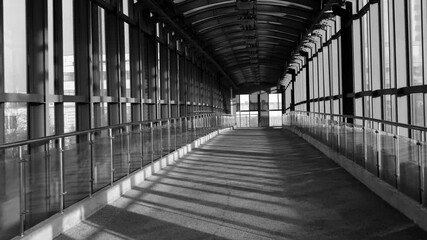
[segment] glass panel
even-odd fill
[[[20,174],[18,148],[11,148],[4,151],[0,151],[0,183],[2,187],[0,189],[0,220],[1,224],[0,233],[0,239],[11,239],[12,237],[20,235],[20,182],[19,178]]]
[[[169,131],[168,122],[163,120],[161,128],[162,144],[161,149],[162,147],[162,155],[164,156],[168,154],[171,151],[170,146]]]
[[[63,104],[64,108],[64,131],[65,133],[72,132],[76,131],[76,104],[74,103],[65,103]]]
[[[130,68],[130,51],[129,32],[129,24],[125,23],[124,24],[124,41],[125,59],[125,82],[126,92],[125,97],[131,97],[131,82],[130,75],[131,77]],[[123,0],[125,1],[127,0]]]
[[[161,158],[162,154],[162,144],[161,146],[162,140],[162,130],[160,124],[160,123],[156,122],[158,123],[153,123],[153,160],[157,160],[157,159]]]
[[[98,49],[99,53],[98,58],[99,64],[100,86],[100,95],[102,96],[106,96],[108,95],[107,84],[107,68],[106,47],[105,16],[105,11],[102,7],[98,7]]]
[[[178,124],[177,120],[171,120],[170,135],[170,152],[171,152],[177,149],[177,139],[178,135],[177,130]]]
[[[366,160],[366,169],[373,174],[377,176],[378,176],[378,171],[377,164],[378,166],[377,151],[377,135],[374,130],[367,128],[365,130],[365,144],[366,154],[365,152]]]
[[[48,119],[48,124],[47,135],[55,135],[55,108],[54,103],[49,103],[49,107],[48,112],[49,110]]]
[[[270,111],[269,114],[269,126],[271,127],[276,126],[280,126],[282,125],[281,118],[282,112],[280,111]]]
[[[26,229],[30,228],[45,219],[58,212],[59,210],[59,186],[60,182],[59,177],[59,172],[58,151],[54,150],[52,151],[52,155],[50,155],[50,149],[48,144],[32,145],[31,148],[31,154],[24,156],[25,161],[25,189],[26,211],[29,211],[26,215]]]
[[[55,94],[54,89],[55,76],[54,71],[55,66],[54,63],[54,54],[55,50],[54,41],[54,22],[53,5],[53,1],[55,0],[49,0],[47,1],[48,9],[48,63],[49,71],[48,69],[49,89],[48,94]]]
[[[249,95],[240,95],[240,110],[244,111],[245,110],[249,110]]]
[[[153,141],[152,140],[152,136],[151,131],[150,124],[145,124],[147,125],[143,125],[143,166],[144,166],[151,163],[153,155],[152,157],[153,152],[152,149],[152,145]]]
[[[183,146],[184,143],[183,138],[184,134],[183,133],[183,123],[179,118],[176,123],[176,147],[177,149]]]
[[[123,129],[114,129],[113,132],[113,159],[114,177],[114,181],[116,181],[121,178],[127,175],[129,171],[128,147],[129,147],[128,137],[129,135],[123,131],[126,131]]]
[[[256,111],[251,111],[250,114],[250,120],[249,127],[258,127],[258,112]]]
[[[187,128],[188,134],[187,143],[189,143],[193,142],[196,138],[195,121],[195,117],[193,117],[188,119]]]
[[[387,133],[383,132],[380,132],[381,141],[381,152],[380,150],[381,158],[381,163],[380,161],[381,168],[380,177],[386,182],[395,187],[397,186],[396,179],[396,166],[395,143],[395,139],[394,139],[392,134]]]
[[[75,95],[75,79],[74,44],[74,29],[73,18],[74,14],[73,7],[73,0],[62,0],[62,12],[63,30],[62,34],[63,40],[63,63],[64,85],[64,95]]]
[[[67,207],[89,196],[90,192],[91,176],[91,152],[87,134],[75,137],[70,137],[69,142],[77,142],[77,144],[73,144],[65,148],[63,153],[64,155],[64,190],[67,194],[64,195],[64,206]]]
[[[348,159],[353,160],[354,160],[353,156],[354,152],[354,146],[355,146],[354,142],[353,125],[351,124],[347,124],[345,128],[346,129],[347,141],[347,150],[346,155]]]
[[[128,15],[129,13],[129,11],[128,0],[122,0],[122,10],[123,14]]]
[[[108,103],[104,102],[100,103],[101,110],[100,108],[101,114],[101,126],[107,126],[108,124]]]
[[[389,36],[390,38],[389,23],[389,15],[388,13],[389,9],[388,1],[384,1],[381,3],[382,9],[382,20],[383,28],[382,26],[383,34],[383,46],[384,50],[383,53],[384,75],[383,79],[384,83],[384,88],[387,89],[392,87],[390,78],[391,74],[390,61],[390,41]]]
[[[142,154],[142,143],[143,145],[142,138],[142,132],[139,125],[135,125],[131,127],[133,129],[130,133],[130,172],[132,172],[140,168],[142,164],[141,163],[143,157]]]
[[[124,116],[125,122],[132,122],[132,110],[131,103],[127,103],[125,104],[126,110],[126,116]]]
[[[412,74],[411,85],[423,85],[423,59],[422,52],[423,54],[422,37],[422,11],[421,0],[411,0],[411,15],[410,19],[411,23],[411,42],[412,52],[411,50],[412,58]]]
[[[4,27],[3,31],[4,37],[4,64],[5,92],[12,93],[27,93],[27,75],[26,64],[22,64],[27,62],[26,29],[26,5],[25,7],[26,0],[3,0],[3,21]]]
[[[355,151],[354,160],[359,166],[364,167],[365,167],[365,163],[364,146],[364,131],[362,126],[355,126],[353,130],[354,130],[354,149]]]
[[[93,191],[95,192],[110,184],[111,178],[111,166],[110,139],[108,136],[108,130],[93,133],[92,155],[93,159]]]
[[[411,94],[410,99],[411,97],[411,99],[412,109],[411,107],[412,118],[411,120],[413,125],[425,126],[424,125],[424,94],[422,93],[419,93],[415,94]]]
[[[22,103],[8,102],[4,104],[5,108],[5,117],[4,121],[5,121],[4,125],[5,129],[5,141],[6,143],[19,141],[28,139],[27,120],[27,103]]]
[[[341,121],[339,124],[339,133],[338,131],[340,149],[340,153],[344,155],[346,154],[346,143],[345,126]]]
[[[263,110],[265,111],[260,111],[260,121],[259,125],[262,127],[267,127],[271,125],[271,118],[269,118],[269,114],[270,115],[268,110],[267,111]],[[268,106],[267,103],[266,105]],[[268,109],[268,107],[266,108]],[[271,112],[273,112],[272,110]]]
[[[399,158],[400,174],[400,178],[399,189],[408,196],[417,201],[421,200],[420,199],[420,191],[419,193],[420,185],[419,178],[420,174],[419,170],[418,147],[414,141],[404,137],[398,137],[399,145]]]

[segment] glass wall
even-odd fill
[[[399,1],[395,0],[382,0],[373,2],[364,0],[351,0],[353,17],[351,21],[352,41],[353,82],[352,84],[353,92],[345,94],[350,98],[354,105],[354,115],[367,118],[371,118],[427,127],[426,108],[426,70],[424,62],[427,54],[426,47],[426,24],[427,4],[420,0]],[[341,49],[341,17],[330,15],[319,24],[320,28],[314,30],[306,36],[300,51],[306,52],[307,56],[296,54],[296,60],[289,65],[289,71],[282,82],[284,95],[287,100],[284,104],[287,111],[298,110],[325,113],[341,114],[343,110],[342,99],[343,82],[349,84],[350,79],[342,79],[342,61],[350,56],[343,56]],[[304,88],[308,85],[309,94],[306,100]],[[402,135],[413,135],[409,132]]]
[[[0,76],[0,125],[4,125],[0,133],[0,144],[8,143],[119,124],[164,118],[194,115],[204,113],[230,113],[231,92],[222,74],[200,54],[189,48],[189,44],[157,15],[135,0],[89,0],[85,1],[63,0],[0,0],[2,50],[0,54],[1,61]],[[57,191],[58,147],[57,143],[38,146],[29,145],[24,149],[15,148],[0,152],[0,239],[7,239],[20,234],[19,198],[19,152],[26,160],[25,185],[29,198],[51,202],[39,208],[35,205],[28,206],[27,227],[48,216],[58,205],[57,199],[48,199],[42,194]],[[68,157],[84,155],[87,151],[74,151],[79,147],[88,148],[90,139],[85,136],[63,138]],[[99,130],[94,138],[98,142],[106,141],[108,132]],[[111,134],[119,135],[125,130],[121,129]],[[102,151],[97,151],[94,157],[102,156]],[[90,180],[76,177],[76,182]],[[49,189],[39,182],[49,182]],[[86,166],[87,162],[80,162],[79,167]],[[84,178],[89,173],[82,173]]]
[[[236,122],[237,126],[242,128],[247,127],[268,127],[281,126],[282,124],[281,118],[282,112],[282,94],[278,93],[271,94],[265,93],[254,93],[250,94],[244,94],[236,96]]]

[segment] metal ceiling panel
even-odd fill
[[[241,92],[263,90],[267,86],[274,86],[280,81],[286,66],[292,56],[292,52],[299,44],[322,12],[329,1],[309,0],[169,0],[177,16],[181,16],[185,25],[183,28],[189,29],[202,44],[204,49],[214,58],[237,84]]]

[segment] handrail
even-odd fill
[[[345,118],[350,118],[357,119],[365,121],[370,121],[377,122],[377,123],[390,125],[398,127],[407,128],[411,130],[414,130],[427,132],[427,128],[425,127],[418,126],[407,124],[394,122],[372,118],[364,117],[360,116],[344,115],[325,113],[312,112],[302,111],[298,111],[289,112],[292,113],[312,114],[317,114],[327,116]],[[284,114],[288,114],[290,113],[286,113]]]
[[[5,196],[14,200],[12,212],[18,216],[20,229],[10,233],[23,236],[28,229],[43,220],[55,213],[62,213],[66,207],[65,203],[74,204],[86,197],[90,197],[96,192],[109,186],[134,172],[154,164],[154,162],[188,144],[192,143],[202,137],[224,128],[233,127],[233,115],[217,114],[201,114],[192,116],[125,123],[28,140],[0,145],[0,149],[4,151],[6,167],[11,166],[15,174],[9,179],[19,184],[19,189],[15,191],[15,185],[6,187],[13,190],[0,194],[0,198]],[[73,141],[67,142],[65,137],[83,136],[86,144],[80,144]],[[59,208],[35,209],[39,204],[56,203]],[[39,187],[33,187],[32,182],[37,183],[41,180],[49,183],[40,187],[46,190],[38,193]],[[108,131],[108,136],[98,139],[92,136],[95,132]],[[43,212],[45,217],[34,219],[30,217]],[[49,168],[31,168],[32,164],[40,164]],[[45,146],[33,150],[31,144]],[[0,235],[13,228],[0,229]],[[9,206],[5,205],[5,201],[0,199],[0,207]],[[29,191],[35,198],[27,198]],[[117,135],[113,134],[116,128]],[[27,226],[28,221],[32,223]],[[6,151],[8,148],[13,151]],[[13,218],[10,222],[15,222]]]
[[[95,128],[67,133],[60,134],[56,135],[41,137],[28,140],[24,140],[10,143],[0,144],[0,150],[8,148],[16,147],[24,145],[34,144],[34,143],[51,141],[51,140],[69,137],[81,135],[100,131],[104,130],[120,128],[137,125],[146,124],[165,121],[170,120],[177,120],[186,118],[191,117],[216,116],[227,116],[227,114],[202,114],[198,115],[188,116],[183,117],[163,119],[149,120],[141,121],[137,122],[133,122],[118,124]]]

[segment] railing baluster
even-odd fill
[[[139,124],[140,140],[140,145],[139,147],[141,152],[141,156],[140,167],[142,169],[144,165],[143,166],[144,154],[144,131],[143,124]]]
[[[417,148],[417,159],[419,171],[419,192],[420,202],[423,206],[425,203],[424,193],[425,187],[424,170],[424,166],[422,158],[422,145],[420,141],[418,140],[416,144]]]
[[[60,190],[60,213],[63,213],[64,209],[65,200],[64,197],[66,193],[64,187],[64,170],[65,172],[64,165],[64,143],[62,138],[59,138],[58,140],[59,152],[59,169],[60,187],[59,192]]]
[[[377,150],[376,148],[377,155],[376,153],[377,157],[376,157],[377,159],[376,165],[377,167],[377,177],[381,177],[382,168],[381,163],[382,159],[381,148],[381,138],[379,130],[377,130],[375,131],[376,135],[376,144]]]
[[[401,190],[400,177],[400,145],[398,135],[399,137],[399,129],[397,126],[396,131],[396,135],[394,135],[395,143],[395,150],[396,156],[395,154],[396,164],[396,181],[397,189],[400,190]]]
[[[113,131],[110,127],[108,130],[109,135],[110,151],[110,185],[113,186],[114,180],[114,170],[115,172],[114,163],[114,155],[113,142],[114,138],[113,135]]]
[[[128,167],[127,171],[127,175],[129,175],[131,171],[131,140],[130,138],[131,134],[131,130],[130,126],[127,126],[123,129],[125,129],[125,133],[124,134],[127,140],[126,142],[127,158],[127,163]]]
[[[87,136],[89,145],[90,157],[90,168],[89,193],[89,197],[92,198],[92,195],[94,191],[94,178],[95,180],[94,171],[94,154],[93,137],[92,133],[88,133]]]
[[[19,171],[20,193],[20,230],[21,236],[24,236],[25,229],[26,213],[27,215],[26,206],[26,199],[25,178],[25,161],[23,157],[23,146],[19,146],[18,148],[19,166],[20,171]]]

